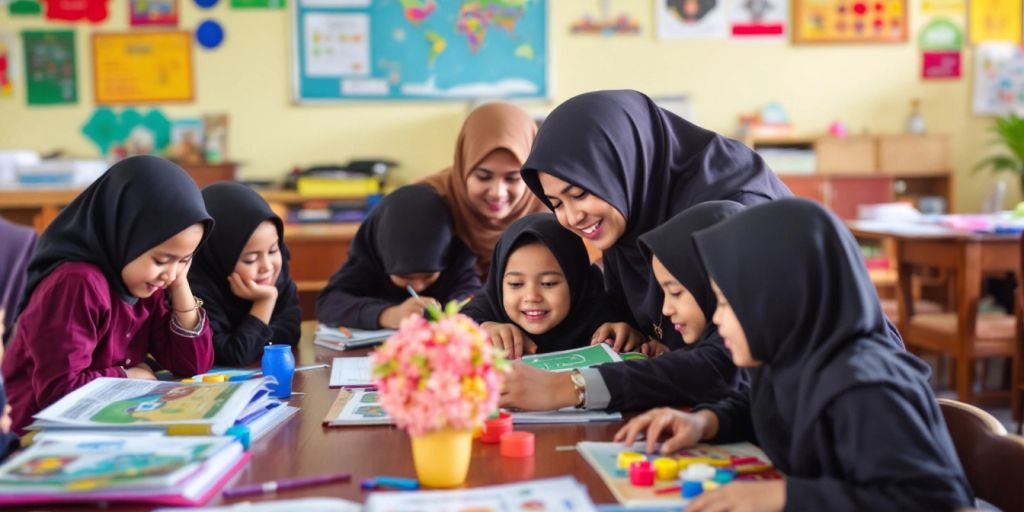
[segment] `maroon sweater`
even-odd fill
[[[149,353],[164,368],[178,375],[189,376],[206,372],[212,367],[214,354],[211,331],[203,315],[203,327],[196,337],[186,337],[171,328],[172,314],[162,289],[131,306],[112,291],[99,267],[83,262],[66,262],[39,283],[18,319],[13,339],[4,357],[2,372],[12,410],[13,430],[21,434],[32,421],[32,416],[72,391],[98,377],[126,377],[124,368],[143,362]]]

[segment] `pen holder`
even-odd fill
[[[270,385],[271,396],[278,398],[290,398],[295,365],[294,357],[290,345],[266,345],[264,349],[261,363],[263,375],[273,377],[277,382]]]
[[[423,486],[448,488],[458,486],[464,483],[468,473],[472,447],[472,429],[460,430],[446,428],[432,431],[425,434],[411,437],[414,463],[418,479]]]

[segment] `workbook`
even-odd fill
[[[342,351],[352,349],[370,347],[383,342],[396,332],[392,329],[366,330],[334,327],[323,324],[318,324],[314,339],[314,344],[331,350]]]
[[[630,481],[627,471],[618,468],[619,453],[625,452],[644,453],[646,442],[638,442],[629,448],[620,443],[583,441],[576,444],[577,450],[599,475],[620,504],[628,508],[641,507],[659,508],[672,507],[679,509],[687,504],[678,487],[682,482],[677,478],[670,480],[656,480],[653,486],[634,486]],[[743,480],[781,479],[780,473],[771,466],[770,460],[761,449],[751,443],[734,443],[720,445],[700,444],[673,454],[671,458],[682,463],[695,459],[719,461],[724,465],[753,469],[736,477]],[[662,455],[651,454],[642,456],[652,462]]]
[[[268,396],[264,380],[209,383],[188,383],[102,377],[94,380],[67,395],[35,415],[35,421],[28,430],[131,429],[156,429],[171,434],[194,435],[222,434],[238,420],[275,402]]]
[[[41,433],[35,437],[33,444],[0,466],[0,505],[21,505],[72,502],[124,501],[182,505],[199,505],[208,501],[249,458],[236,438],[225,436],[190,436],[168,437],[150,434],[132,435],[111,435],[92,433]]]
[[[523,363],[546,371],[561,372],[590,367],[606,363],[623,361],[622,356],[614,351],[610,346],[604,343],[572,349],[542,354],[524,356],[520,359]]]

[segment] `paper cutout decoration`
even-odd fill
[[[150,146],[148,151],[161,152],[170,144],[171,128],[172,122],[158,109],[152,109],[143,116],[135,108],[125,108],[120,115],[109,108],[103,107],[96,109],[81,129],[82,133],[94,143],[103,155],[107,155],[113,148],[126,146],[132,139],[145,141],[145,145]],[[132,151],[132,155],[144,151]]]
[[[922,29],[919,35],[918,40],[920,48],[926,50],[961,50],[963,42],[963,36],[962,31],[955,23],[948,19],[944,18],[935,18]]]
[[[46,11],[45,9],[46,18],[51,20],[74,21],[87,20],[93,23],[97,23],[106,19],[108,15],[107,4],[108,0],[45,0]]]
[[[782,38],[786,36],[789,17],[789,0],[736,0],[732,3],[729,15],[731,34],[734,38]]]
[[[231,0],[230,6],[233,8],[249,9],[247,8],[257,9],[255,8],[270,9],[281,8],[285,7],[285,0]]]
[[[726,38],[728,34],[725,0],[657,0],[656,6],[658,38],[666,39]]]
[[[8,11],[11,16],[34,16],[42,14],[43,10],[40,0],[13,0],[8,6]]]
[[[27,95],[27,104],[32,105],[45,105],[77,103],[77,88],[76,57],[74,31],[69,30],[59,31],[22,31]]]
[[[131,26],[177,26],[179,21],[178,4],[178,0],[129,0],[129,18]]]
[[[12,34],[5,32],[0,32],[0,97],[10,97],[13,91],[13,84],[16,78],[17,67],[15,61],[15,56],[14,38]]]
[[[193,0],[198,7],[206,9],[212,8],[214,6],[218,3],[218,0]]]
[[[922,79],[944,79],[957,78],[961,77],[961,53],[958,49],[951,51],[922,51]]]
[[[221,25],[217,22],[213,20],[205,20],[196,28],[196,38],[200,45],[208,49],[213,49],[221,45],[224,39],[224,31]]]
[[[605,36],[620,35],[632,35],[639,34],[640,30],[639,23],[627,13],[622,13],[613,18],[610,13],[609,0],[601,0],[601,12],[599,16],[593,16],[588,13],[571,25],[571,34],[597,34]]]

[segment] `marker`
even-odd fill
[[[230,498],[259,494],[273,493],[279,490],[287,490],[325,484],[325,483],[349,481],[351,477],[351,473],[338,473],[334,474],[328,474],[311,477],[305,477],[265,482],[261,483],[238,486],[228,489],[223,492],[223,497]]]
[[[375,489],[382,487],[401,490],[417,490],[420,485],[417,479],[386,476],[379,476],[371,478],[362,480],[361,487],[368,490]]]

